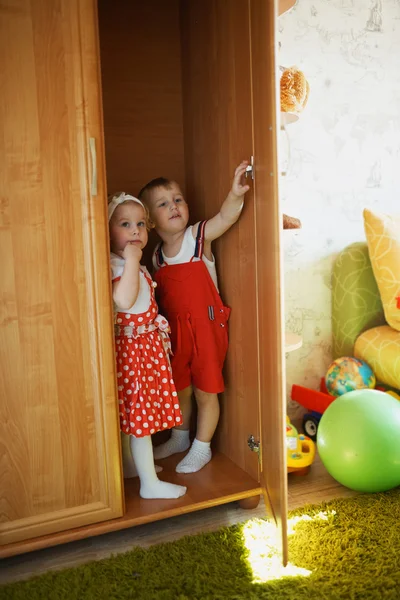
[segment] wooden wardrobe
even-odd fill
[[[3,82],[1,105],[1,192],[0,237],[2,261],[1,293],[0,422],[0,556],[9,556],[237,500],[252,506],[262,492],[281,531],[286,556],[287,477],[285,459],[285,391],[281,259],[281,213],[279,205],[277,144],[278,118],[276,43],[277,5],[271,0],[51,0],[10,0],[0,5],[0,41]],[[226,391],[221,398],[221,419],[214,442],[214,458],[201,472],[189,476],[174,473],[175,457],[166,461],[165,477],[188,486],[188,494],[179,500],[140,500],[137,480],[123,482],[115,379],[106,192],[122,190],[135,194],[151,178],[162,175],[178,180],[186,192],[193,221],[216,213],[230,188],[234,168],[243,159],[253,160],[253,177],[241,219],[215,246],[222,297],[231,308],[229,356],[226,365]]]

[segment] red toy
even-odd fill
[[[298,385],[293,385],[291,392],[291,399],[295,401],[308,410],[309,412],[304,415],[302,425],[305,434],[311,438],[311,440],[316,441],[318,425],[322,415],[328,407],[336,398],[328,394],[326,388],[324,378],[321,378],[320,391],[311,389]]]
[[[315,442],[316,440],[319,422],[323,414],[331,403],[335,401],[336,397],[328,394],[325,382],[325,378],[321,378],[319,391],[307,388],[296,384],[292,386],[291,395],[291,399],[295,401],[309,411],[303,416],[302,426],[304,433]],[[400,401],[399,390],[393,390],[381,384],[377,384],[375,389],[388,393]]]

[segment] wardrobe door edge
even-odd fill
[[[260,404],[260,439],[261,483],[265,493],[266,503],[270,506],[280,533],[283,562],[287,564],[287,478],[285,424],[286,416],[283,284],[283,265],[281,245],[281,225],[282,221],[279,200],[278,141],[278,96],[276,51],[277,11],[276,3],[263,0],[249,0],[251,37],[253,109],[254,182],[256,205],[256,223],[255,227],[258,297],[258,321],[259,341],[258,345]]]

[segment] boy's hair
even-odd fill
[[[147,230],[154,228],[154,224],[151,220],[148,208],[144,202],[143,202],[140,197],[138,199],[142,201],[144,210],[145,216],[145,222]],[[113,199],[117,196],[121,196],[120,195],[125,192],[114,192],[116,193],[109,194],[107,198],[108,204],[110,204]],[[128,199],[126,202],[122,202],[121,204],[127,204],[125,203],[132,201]]]
[[[145,205],[148,200],[148,196],[151,191],[159,187],[169,188],[173,181],[164,177],[158,177],[153,179],[144,186],[139,192],[138,197]]]

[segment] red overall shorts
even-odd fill
[[[221,393],[224,389],[222,370],[228,346],[228,321],[230,309],[225,307],[203,260],[205,220],[199,224],[194,254],[190,262],[172,265],[166,263],[162,254],[162,244],[156,251],[157,264],[159,268],[154,277],[157,284],[157,299],[161,313],[168,319],[171,329],[172,355],[171,366],[177,391],[181,391],[191,385],[206,393]]]

